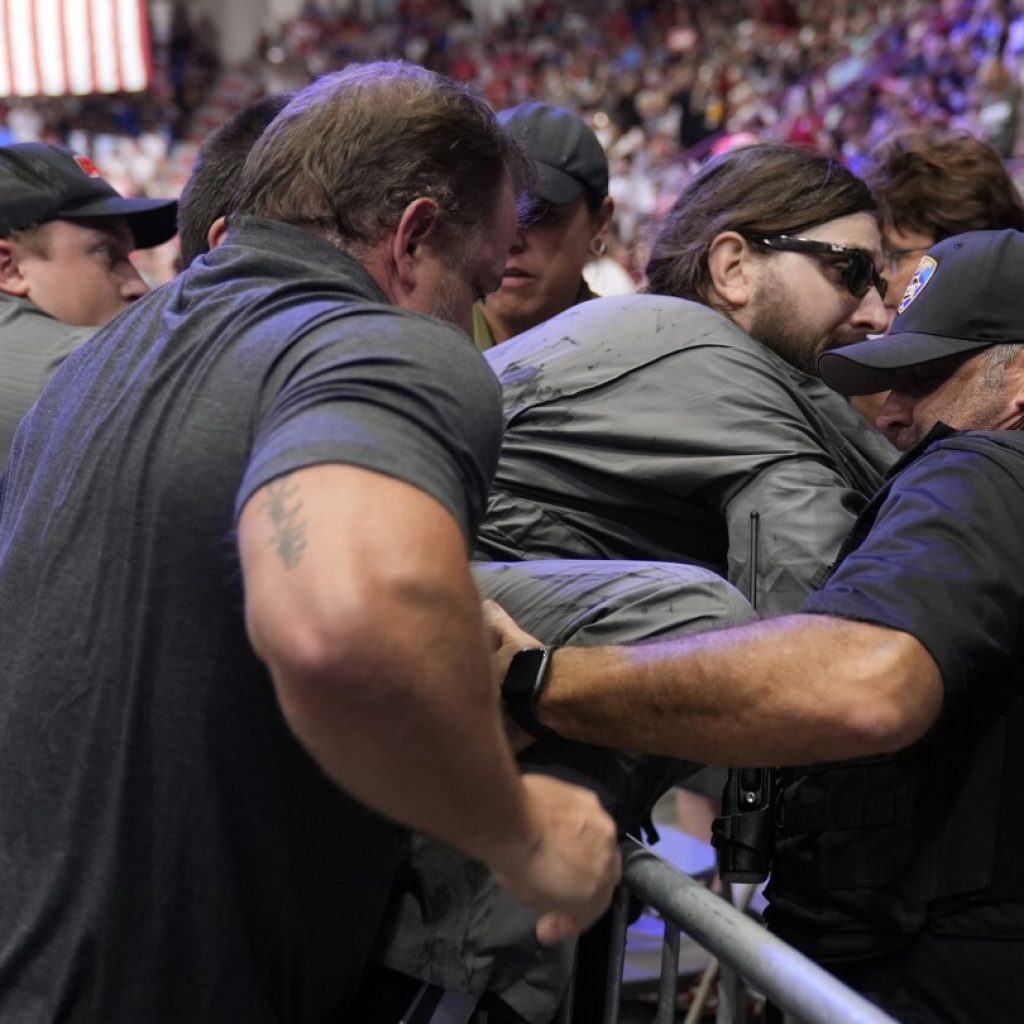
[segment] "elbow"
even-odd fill
[[[246,610],[247,629],[252,648],[269,669],[279,693],[292,691],[298,693],[308,687],[314,688],[353,675],[353,667],[366,663],[367,654],[379,643],[380,620],[376,621],[370,602],[355,600],[344,608],[335,602],[330,615],[320,615],[312,608],[294,608],[284,612],[279,606],[264,615],[259,607],[248,606]]]
[[[930,727],[935,717],[924,703],[909,701],[893,694],[874,693],[850,707],[838,722],[838,742],[845,750],[844,756],[868,756],[895,752],[916,742]]]
[[[269,671],[279,709],[291,733],[331,775],[328,766],[333,762],[337,740],[352,723],[360,722],[365,729],[378,728],[414,702],[413,679],[408,672],[398,671],[385,653],[394,648],[393,639],[382,636],[380,625],[365,610],[340,617],[338,624],[309,621],[275,629],[272,640],[264,636],[255,646]]]
[[[325,691],[338,700],[373,703],[406,699],[416,688],[424,659],[429,659],[431,642],[438,632],[436,616],[450,608],[453,600],[444,583],[426,582],[397,572],[385,577],[381,573],[370,579],[335,580],[312,599],[285,607],[278,601],[265,610],[254,604],[247,608],[247,624],[252,645],[271,672],[283,704],[289,695],[295,701]],[[471,621],[469,614],[459,614],[455,621]]]
[[[282,616],[276,607],[265,608],[257,601],[250,599],[246,605],[245,614],[246,628],[250,644],[256,654],[276,679],[280,673],[304,675],[312,674],[326,664],[328,645],[324,632],[316,628],[311,620],[300,614]]]
[[[341,615],[336,625],[315,616],[290,615],[277,621],[262,622],[255,616],[249,616],[250,639],[268,670],[277,704],[286,728],[329,777],[345,786],[347,757],[366,736],[390,737],[402,712],[414,703],[410,674],[396,671],[383,652],[390,648],[367,608]]]
[[[858,665],[852,666],[852,676],[840,690],[842,696],[831,724],[837,733],[837,742],[844,750],[843,756],[866,756],[896,752],[916,742],[930,729],[940,713],[943,697],[942,680],[937,665],[920,642],[908,634],[893,631]]]

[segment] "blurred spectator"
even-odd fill
[[[973,97],[980,133],[1001,157],[1010,157],[1015,155],[1019,129],[1021,98],[1021,87],[1004,62],[998,57],[987,57],[978,70],[976,91]]]
[[[178,216],[181,268],[187,268],[194,259],[216,245],[223,233],[228,206],[240,172],[252,147],[267,126],[286,105],[290,97],[282,94],[276,94],[257,101],[245,107],[212,133],[202,144],[180,198]]]
[[[0,474],[6,466],[15,429],[58,366],[97,329],[149,290],[128,257],[132,250],[161,244],[175,233],[175,201],[122,198],[87,159],[66,149],[42,143],[26,143],[0,148]]]
[[[537,177],[534,189],[535,206],[517,232],[499,287],[474,307],[474,335],[478,347],[483,350],[531,328],[575,304],[595,297],[583,278],[583,269],[592,256],[604,256],[607,251],[606,236],[614,205],[608,194],[608,161],[597,137],[578,115],[550,104],[525,103],[499,114],[499,121],[521,144],[533,161]]]
[[[997,150],[964,131],[927,128],[902,131],[884,140],[873,150],[863,175],[874,193],[883,219],[884,272],[888,285],[886,304],[893,317],[921,255],[936,242],[967,231],[1007,228],[1024,229],[1024,203]]]
[[[169,128],[174,137],[179,138],[187,133],[191,116],[204,100],[215,81],[220,66],[216,47],[217,35],[210,17],[204,14],[194,19],[185,2],[176,2],[173,9],[171,25],[163,63],[170,95],[166,112],[169,116]]]
[[[882,141],[871,154],[864,174],[875,195],[883,222],[883,270],[888,286],[885,302],[891,323],[924,252],[938,241],[968,231],[1007,228],[1024,229],[1024,203],[999,154],[990,146],[962,130],[949,130],[933,127],[899,132]],[[851,396],[850,401],[872,424],[888,393]]]

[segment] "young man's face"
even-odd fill
[[[1024,345],[1021,353],[1004,367],[992,361],[991,349],[966,357],[959,355],[920,364],[899,372],[895,383],[878,413],[876,424],[896,447],[905,451],[917,444],[939,420],[957,429],[1009,429],[1020,425],[1022,404],[1016,397],[1024,394]]]
[[[18,256],[19,265],[27,285],[26,298],[49,315],[69,325],[98,327],[104,325],[131,302],[147,293],[149,289],[130,261],[129,256],[134,247],[133,235],[124,217],[111,217],[76,221],[58,220],[46,225],[43,252],[22,251]]]
[[[839,257],[814,253],[772,250],[755,262],[756,279],[748,315],[748,333],[797,368],[815,375],[817,358],[824,351],[846,345],[885,331],[889,319],[878,290],[872,286],[858,299],[842,283],[841,273],[846,261]],[[874,215],[859,212],[794,233],[801,238],[838,243],[863,250],[870,254],[876,268],[881,266],[881,241]]]
[[[583,268],[590,257],[591,242],[604,225],[604,219],[600,213],[591,213],[583,196],[569,203],[547,206],[536,220],[519,229],[508,253],[500,288],[488,297],[484,304],[484,315],[498,340],[504,340],[531,328],[568,308],[575,303],[579,291]]]

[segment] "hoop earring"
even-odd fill
[[[589,250],[594,257],[601,257],[607,253],[608,247],[606,242],[601,237],[594,237],[590,243]]]

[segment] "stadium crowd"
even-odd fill
[[[1007,170],[1018,156],[1024,2],[750,0],[500,5],[498,18],[442,0],[401,0],[376,17],[310,4],[239,66],[220,66],[212,30],[179,4],[156,37],[156,84],[146,96],[11,102],[0,152],[0,290],[9,460],[0,482],[0,729],[9,826],[0,832],[0,908],[13,936],[0,944],[0,1016],[60,1013],[87,1003],[107,1020],[178,1019],[403,1020],[428,994],[520,1024],[548,1024],[572,972],[572,938],[602,916],[621,871],[616,837],[640,829],[656,797],[681,784],[712,814],[727,766],[755,766],[758,783],[732,767],[714,845],[773,846],[768,925],[900,1021],[1005,1020],[1024,996],[1016,969],[1024,942],[1024,813],[1010,797],[1024,782],[1013,753],[1024,740],[1020,550],[1015,538],[1024,461],[1024,356],[1016,311],[1024,203]],[[629,296],[591,286],[586,269],[613,254],[643,290]]]
[[[261,37],[252,58],[235,68],[219,65],[213,26],[178,3],[167,29],[155,35],[155,87],[144,95],[15,101],[3,110],[9,141],[49,140],[86,152],[125,195],[178,194],[202,138],[236,110],[262,94],[293,91],[321,74],[359,60],[402,57],[472,85],[498,110],[529,100],[542,100],[578,111],[592,124],[610,157],[610,193],[617,204],[612,251],[638,277],[650,219],[667,208],[708,153],[737,139],[783,140],[837,155],[857,173],[876,142],[898,128],[933,125],[963,128],[990,143],[1008,161],[1024,155],[1019,128],[1024,15],[1022,0],[947,0],[939,5],[912,0],[846,0],[825,4],[796,0],[730,0],[720,3],[591,0],[568,7],[543,0],[513,5],[502,20],[475,22],[469,8],[451,0],[407,0],[385,5],[367,22],[357,5],[307,4],[300,15]],[[159,280],[172,271],[171,260],[157,253],[146,273]]]

